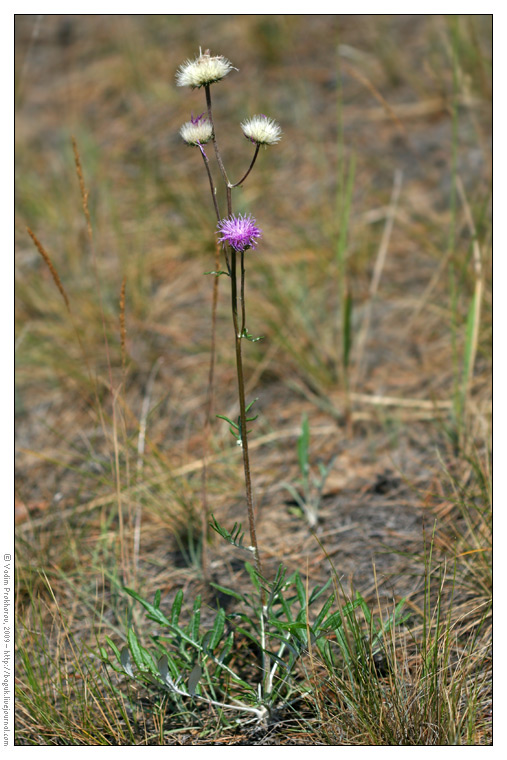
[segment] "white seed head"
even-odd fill
[[[176,74],[176,82],[177,86],[188,86],[194,89],[220,81],[234,68],[229,60],[222,56],[211,56],[207,50],[203,54],[201,50],[198,57],[192,61],[188,60],[180,66]]]
[[[184,123],[180,130],[180,135],[186,144],[192,146],[204,145],[212,138],[213,130],[211,122],[205,118],[200,118],[195,120]]]
[[[241,127],[245,136],[253,142],[262,145],[269,145],[277,143],[281,138],[282,133],[281,128],[276,121],[264,115],[255,115],[241,123]]]

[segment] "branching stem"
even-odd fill
[[[208,112],[208,118],[212,126],[213,133],[212,137],[216,158],[226,187],[227,199],[227,207],[229,217],[232,213],[232,206],[231,185],[228,179],[227,175],[221,156],[215,134],[215,129],[212,112],[210,86],[209,84],[205,86],[206,100]]]
[[[228,186],[232,189],[239,186],[245,181],[252,170],[258,155],[260,147],[260,143],[257,143],[253,158],[249,167],[247,171],[243,177],[236,183]]]
[[[255,516],[248,445],[245,390],[242,356],[242,338],[246,325],[244,250],[240,253],[240,290],[238,295],[237,268],[237,252],[231,245],[229,258],[224,244],[224,252],[231,283],[231,301],[234,332],[241,433],[240,443],[242,448],[250,541],[254,551],[255,565],[258,575],[263,576],[259,549],[257,540]],[[227,210],[228,217],[232,217],[232,189],[243,183],[252,170],[259,152],[259,144],[257,144],[250,166],[240,181],[233,185],[229,182],[216,137],[212,109],[210,86],[205,84],[206,101],[209,121],[212,126],[212,138],[216,159],[226,188]],[[266,603],[265,592],[263,588],[260,593],[261,608],[260,619],[263,675],[264,685],[269,677],[269,662],[265,653],[266,645],[265,627],[266,619]],[[216,194],[207,158],[202,150],[217,216],[220,219]],[[238,300],[241,302],[240,312]]]

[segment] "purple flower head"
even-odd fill
[[[222,220],[218,224],[218,228],[222,235],[219,239],[219,242],[226,242],[237,251],[244,251],[249,248],[256,248],[256,238],[262,237],[262,231],[256,225],[256,220],[251,215],[237,216],[232,215]]]

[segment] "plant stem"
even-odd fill
[[[236,364],[240,413],[241,435],[241,443],[243,458],[249,525],[251,544],[254,549],[255,561],[257,572],[262,575],[262,568],[256,534],[255,517],[254,510],[248,447],[244,377],[242,360],[241,333],[238,315],[237,270],[237,252],[231,247],[230,259],[231,263],[231,300],[234,330],[235,334]],[[242,285],[244,288],[244,266],[242,266]]]
[[[241,252],[241,273],[242,327],[241,332],[239,326],[236,260],[236,252],[231,246],[231,286],[232,308],[235,337],[236,360],[240,414],[241,442],[243,458],[246,494],[251,546],[254,550],[255,566],[258,574],[263,577],[260,555],[257,539],[249,457],[246,412],[244,380],[242,358],[242,335],[245,323],[244,278],[245,271],[244,266],[244,251]],[[267,615],[265,587],[261,586],[260,596],[261,608],[259,621],[261,630],[261,657],[264,691],[268,695],[269,673],[269,662],[266,653],[266,623]]]
[[[209,161],[203,148],[199,145],[204,164],[206,169],[210,186],[210,189],[215,210],[217,221],[220,221],[220,213],[217,200],[216,194],[216,190],[211,173],[209,166]]]
[[[235,346],[241,432],[240,444],[242,448],[250,539],[254,552],[256,571],[262,577],[262,567],[257,539],[248,446],[245,394],[241,340],[246,324],[245,299],[244,297],[245,281],[244,251],[241,252],[241,282],[240,289],[241,309],[241,330],[239,325],[238,304],[237,271],[237,252],[230,246],[230,262],[224,245],[224,251],[231,282],[231,299],[233,323],[235,336]],[[227,209],[228,216],[232,216],[232,188],[244,181],[253,167],[259,151],[258,144],[248,171],[236,185],[230,184],[221,156],[216,138],[212,110],[210,86],[205,84],[206,100],[209,120],[212,126],[213,133],[212,138],[218,165],[226,187]],[[269,677],[269,662],[265,653],[266,645],[265,631],[266,615],[266,594],[262,586],[260,595],[261,607],[260,619],[261,633],[261,657],[264,687]],[[208,165],[205,161],[215,202],[216,200]]]
[[[213,133],[212,137],[215,153],[220,170],[226,186],[227,202],[228,215],[232,214],[231,184],[228,179],[215,136],[215,128],[213,119],[210,89],[210,85],[205,85],[206,100],[208,112],[208,118],[212,126]]]
[[[231,189],[237,187],[243,183],[246,179],[252,170],[258,155],[260,147],[260,143],[257,143],[253,158],[249,167],[247,171],[243,177],[236,183],[232,185],[230,185]]]
[[[214,403],[214,377],[216,350],[216,319],[218,296],[218,275],[216,275],[213,284],[211,318],[211,335],[210,358],[205,416],[202,482],[201,538],[202,543],[201,552],[201,558],[202,572],[205,580],[208,576],[208,561],[207,540],[209,515],[207,493],[207,463],[211,430],[211,421]],[[199,146],[208,177],[213,202],[217,221],[221,221],[215,187],[209,165],[209,161],[203,148]],[[220,246],[216,241],[215,254],[215,271],[219,272],[220,264]]]
[[[242,360],[241,337],[245,324],[244,287],[244,252],[241,253],[241,290],[242,312],[242,326],[240,330],[238,315],[237,268],[236,252],[231,246],[230,261],[231,301],[235,339],[236,359],[241,429],[241,440],[243,457],[248,514],[251,543],[254,549],[255,562],[258,573],[262,574],[260,557],[256,534],[255,519],[248,448],[246,412],[244,381]],[[216,139],[212,110],[210,88],[207,84],[205,88],[208,117],[213,129],[213,142],[215,153],[220,170],[226,186],[228,214],[232,215],[232,204],[231,185],[228,179]],[[250,167],[251,170],[258,151],[257,149]]]
[[[245,291],[245,277],[244,254],[244,250],[241,253],[241,283],[240,290],[241,312],[242,316],[241,321],[241,326],[240,335],[242,336],[246,327],[246,314]]]

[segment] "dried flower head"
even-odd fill
[[[190,121],[183,124],[180,130],[180,135],[186,144],[192,146],[200,146],[205,144],[213,137],[213,127],[210,121],[202,114],[194,118],[193,115]]]
[[[256,244],[256,239],[262,237],[262,232],[256,225],[256,220],[251,216],[232,215],[222,220],[218,224],[219,232],[223,234],[219,239],[220,242],[226,242],[237,251],[243,251],[249,248],[255,248]]]
[[[208,50],[202,53],[201,48],[198,57],[193,61],[188,60],[180,66],[176,74],[176,82],[177,86],[189,86],[193,89],[208,85],[221,80],[234,68],[229,60],[222,56],[211,56]]]
[[[263,145],[270,145],[278,142],[281,138],[282,133],[281,128],[277,122],[261,113],[252,117],[241,123],[241,127],[245,136],[256,144]]]

